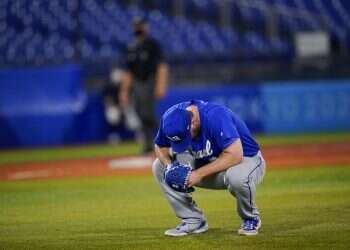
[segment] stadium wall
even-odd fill
[[[272,82],[264,82],[254,85],[228,85],[218,84],[205,87],[180,87],[171,89],[165,99],[161,101],[157,111],[160,116],[168,107],[178,102],[193,99],[201,99],[221,103],[226,105],[236,112],[247,122],[249,127],[255,132],[268,133],[291,133],[312,132],[333,131],[350,129],[350,80],[323,80],[321,81],[294,81]]]
[[[35,69],[27,69],[5,70],[0,70],[0,147],[4,148],[11,147],[45,146],[78,143],[86,143],[94,141],[99,141],[106,136],[106,125],[104,119],[103,105],[99,96],[94,94],[89,94],[84,91],[81,82],[81,68],[76,65],[67,65],[54,67]]]
[[[23,147],[99,142],[106,139],[109,129],[104,116],[104,110],[101,95],[97,93],[87,93],[82,86],[81,79],[81,68],[75,64],[55,67],[32,69],[0,70],[0,148]],[[201,99],[224,104],[228,106],[246,120],[249,126],[254,132],[265,133],[295,133],[346,130],[350,128],[350,80],[325,80],[319,81],[260,82],[254,85],[220,84],[199,87],[172,87],[165,98],[158,103],[157,111],[158,117],[170,106],[175,103],[191,99]],[[131,133],[125,129],[120,131],[121,137],[126,133]]]

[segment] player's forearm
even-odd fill
[[[242,161],[242,157],[236,156],[228,152],[223,152],[216,160],[202,167],[197,170],[199,175],[203,178],[211,175],[225,170],[233,166],[238,164]]]
[[[155,93],[157,98],[160,98],[164,96],[166,92],[167,87],[168,71],[168,66],[165,64],[163,63],[158,65],[156,76]]]
[[[197,170],[195,170],[199,172],[197,174],[201,176],[203,178],[211,175],[225,170],[231,167],[240,163],[243,159],[243,152],[242,145],[240,139],[238,139],[234,142],[223,151],[216,160],[202,167]]]
[[[156,156],[164,166],[171,164],[171,159],[169,153],[169,148],[164,147],[160,147],[157,145],[155,145],[155,154]]]

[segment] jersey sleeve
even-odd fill
[[[240,137],[235,124],[232,116],[227,109],[217,108],[211,112],[211,114],[209,117],[209,123],[211,127],[210,131],[213,139],[221,150],[223,150],[229,146],[234,142]]]
[[[162,127],[163,121],[163,119],[161,119],[159,128],[156,135],[155,140],[154,138],[154,143],[158,145],[160,147],[170,147],[170,143],[168,138],[165,135],[162,128],[163,126]]]

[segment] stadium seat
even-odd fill
[[[48,63],[67,62],[78,59],[86,61],[121,59],[126,45],[131,41],[133,36],[131,30],[132,20],[137,16],[143,16],[149,20],[152,36],[159,40],[168,58],[173,58],[200,62],[204,58],[215,60],[219,58],[224,58],[231,60],[239,59],[233,51],[241,51],[241,55],[247,58],[268,57],[275,55],[289,55],[292,50],[291,42],[287,40],[297,31],[323,29],[323,24],[320,15],[329,22],[329,29],[333,39],[350,48],[350,15],[346,8],[350,5],[344,0],[263,0],[258,2],[259,6],[240,1],[230,1],[234,21],[241,20],[241,24],[233,23],[232,27],[218,27],[220,0],[191,0],[185,1],[185,16],[171,16],[171,8],[174,2],[170,0],[139,1],[139,5],[128,6],[125,1],[71,0],[33,1],[29,0],[15,1],[1,0],[0,7],[0,65],[9,65],[42,64]],[[276,11],[277,36],[272,38],[266,36],[266,28],[271,7]],[[285,15],[286,12],[299,14]]]

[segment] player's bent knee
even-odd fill
[[[246,178],[232,168],[231,168],[226,171],[225,178],[227,185],[230,191],[238,191],[243,188],[246,184]]]
[[[162,164],[158,158],[155,160],[154,161],[152,165],[152,170],[154,177],[155,177],[159,180],[161,180],[163,178],[164,170],[163,164]]]

